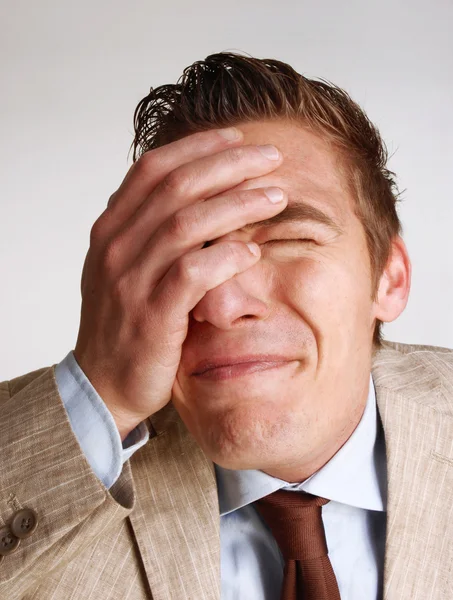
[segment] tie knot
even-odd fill
[[[327,504],[330,500],[302,492],[279,490],[255,502],[255,506],[262,517],[271,530],[279,546],[285,560],[291,559],[298,560],[306,560],[319,558],[328,554],[327,546],[322,518],[322,506]]]

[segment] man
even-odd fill
[[[386,169],[386,150],[375,127],[344,91],[327,83],[304,78],[283,63],[222,53],[190,66],[176,85],[158,87],[139,103],[135,115],[134,164],[93,227],[82,277],[82,310],[77,344],[61,363],[0,384],[1,481],[0,591],[6,599],[266,599],[450,599],[452,595],[453,389],[453,353],[448,349],[383,342],[380,326],[399,317],[408,302],[411,268],[396,210],[397,195],[392,173]]]

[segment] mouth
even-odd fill
[[[259,372],[282,368],[294,363],[298,362],[297,360],[279,356],[261,355],[231,358],[226,358],[215,360],[206,360],[198,364],[192,375],[200,379],[221,381],[254,374]]]

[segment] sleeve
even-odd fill
[[[11,600],[22,599],[30,588],[45,574],[56,570],[96,543],[110,527],[120,527],[135,506],[135,490],[129,461],[125,462],[116,483],[108,490],[90,466],[72,429],[66,410],[59,393],[54,365],[0,384],[0,598]],[[33,527],[18,541],[18,515],[24,510],[36,517]]]
[[[149,432],[144,422],[140,423],[127,437],[122,444],[119,433],[112,415],[103,401],[77,362],[72,350],[55,368],[55,375],[60,395],[68,416],[73,431],[92,469],[108,490],[117,479],[121,472],[123,463],[131,457],[133,453],[145,444],[149,438]]]

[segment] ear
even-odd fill
[[[375,303],[374,318],[378,319],[384,322],[391,322],[398,318],[405,308],[407,304],[411,285],[411,264],[407,249],[404,242],[400,236],[396,236],[392,242],[391,252],[385,268],[380,280],[379,287]]]

